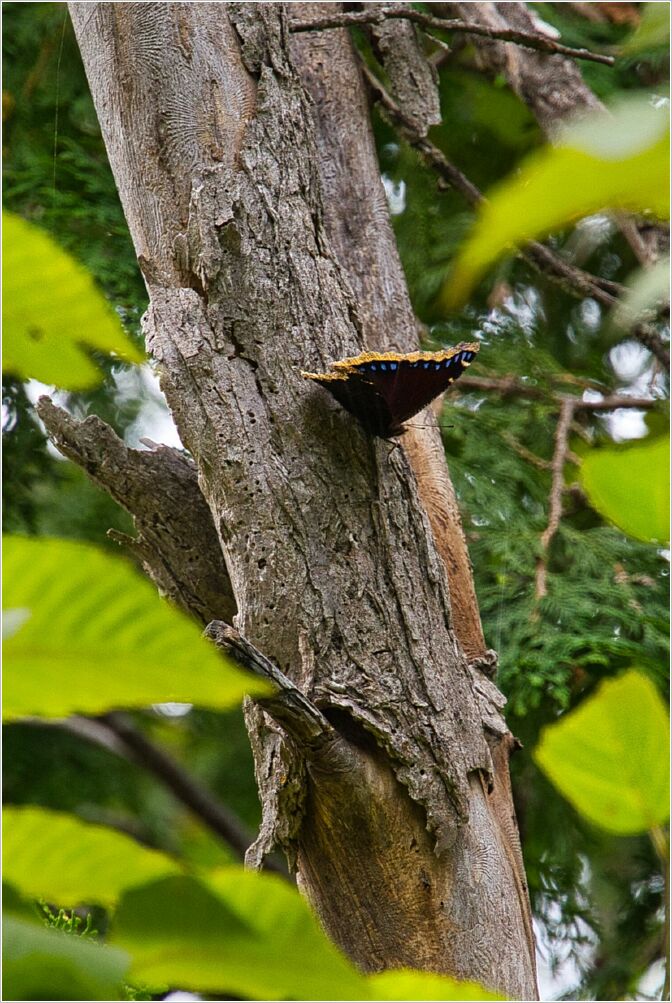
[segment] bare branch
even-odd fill
[[[127,715],[114,711],[96,719],[121,741],[132,757],[143,769],[152,774],[180,801],[214,833],[228,844],[242,860],[252,840],[252,835],[234,813],[219,801],[179,764],[135,727]],[[286,871],[276,862],[267,859],[266,866],[270,869],[286,875]]]
[[[538,400],[545,400],[559,407],[565,398],[547,392],[542,388],[528,384],[512,375],[500,377],[484,377],[465,375],[460,378],[459,390],[469,389],[478,391],[495,392],[504,397],[517,396]],[[585,400],[581,398],[571,398],[575,411],[610,411],[622,408],[650,410],[660,402],[657,398],[637,397],[616,394],[612,394],[599,400]]]
[[[40,726],[54,726],[107,749],[117,755],[133,762],[152,775],[213,832],[235,851],[241,861],[254,838],[239,818],[216,798],[179,764],[135,727],[127,715],[114,711],[95,719],[77,715],[63,719],[25,718],[24,722]],[[274,859],[266,858],[265,867],[287,877],[286,869]]]
[[[504,433],[503,439],[511,448],[515,452],[533,466],[544,471],[548,471],[552,469],[552,463],[540,457],[522,445],[514,436],[509,433]]]
[[[598,401],[592,400],[581,400],[576,402],[574,406],[574,410],[593,411],[600,412],[626,408],[646,410],[651,409],[661,402],[657,399],[653,398],[632,397],[619,395],[611,395]]]
[[[615,62],[614,57],[593,52],[584,48],[574,48],[554,41],[541,33],[525,32],[510,28],[496,29],[455,19],[449,20],[435,17],[410,7],[384,7],[378,10],[349,13],[333,13],[312,21],[293,21],[290,27],[292,32],[301,32],[321,30],[368,24],[380,24],[389,19],[401,18],[415,22],[426,30],[451,31],[480,36],[521,45],[527,48],[551,54],[558,54],[612,66]]]
[[[560,416],[556,430],[555,441],[556,445],[552,462],[552,482],[550,496],[548,524],[541,537],[542,554],[537,558],[535,593],[537,601],[547,594],[546,578],[548,550],[559,525],[562,513],[562,500],[564,485],[563,473],[568,451],[568,440],[575,409],[575,399],[566,397],[562,400]]]

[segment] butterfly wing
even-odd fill
[[[368,353],[334,362],[332,373],[301,373],[304,377],[314,380],[330,392],[343,407],[356,417],[369,433],[386,438],[403,434],[402,423],[420,411],[436,397],[447,389],[464,371],[479,350],[479,343],[463,343],[436,353],[418,352],[403,355],[395,353]]]
[[[399,432],[393,430],[393,418],[388,404],[383,393],[363,374],[355,369],[336,374],[301,374],[320,384],[351,414],[358,419],[368,433],[386,438]]]
[[[382,356],[362,364],[360,369],[373,384],[380,395],[384,397],[395,425],[399,425],[416,414],[447,389],[464,371],[478,350],[478,345],[458,345],[453,349],[435,353],[412,353],[408,356],[388,357]]]

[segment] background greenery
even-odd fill
[[[416,311],[427,326],[428,346],[484,336],[475,375],[518,375],[543,393],[537,399],[462,391],[451,398],[444,443],[465,521],[487,642],[500,653],[499,684],[509,698],[508,723],[525,747],[512,761],[514,790],[540,947],[548,969],[561,968],[556,990],[567,998],[614,999],[640,997],[640,983],[663,955],[663,877],[654,844],[646,834],[615,835],[593,825],[559,794],[530,755],[545,725],[593,695],[600,683],[633,665],[663,694],[666,690],[669,563],[659,544],[639,540],[606,522],[579,489],[566,495],[564,515],[549,554],[546,597],[535,600],[535,572],[541,535],[547,524],[558,390],[599,388],[603,394],[653,386],[662,395],[668,378],[645,348],[627,339],[615,344],[613,330],[597,303],[576,301],[511,257],[492,268],[461,314],[443,315],[436,303],[474,216],[457,195],[438,186],[436,177],[386,123],[375,117],[381,165],[393,202],[395,228]],[[140,351],[138,326],[147,299],[118,201],[70,24],[62,4],[4,4],[5,207],[42,228],[90,270]],[[5,799],[14,806],[38,806],[109,826],[195,869],[232,864],[234,857],[141,768],[57,728],[16,721],[5,727]],[[31,409],[35,389],[9,377],[3,395],[5,530],[22,535],[67,537],[107,547],[106,528],[128,529],[128,518],[80,472],[48,449]],[[459,43],[440,70],[444,125],[432,130],[432,140],[483,190],[499,182],[543,143],[536,122],[501,79],[490,79],[476,69],[470,45]],[[177,718],[158,709],[134,714],[136,724],[202,781],[253,830],[259,819],[249,751],[240,712],[199,708]],[[564,42],[596,48],[624,44],[634,48],[612,68],[582,63],[584,78],[605,101],[642,88],[665,97],[668,91],[659,33],[636,47],[632,24],[587,20],[567,5],[532,4],[544,18],[561,29]],[[98,388],[59,395],[74,414],[96,413],[134,442],[139,430],[155,439],[156,403],[147,380],[136,379],[124,364],[95,354],[106,378]],[[594,242],[589,227],[557,234],[553,244],[599,276],[624,282],[638,265],[618,229],[603,224]],[[213,931],[232,930],[244,941],[243,919],[222,879],[218,887],[180,886],[179,893],[213,910]],[[607,445],[623,426],[581,411],[569,445],[577,457]],[[184,971],[158,973],[138,957],[130,997],[142,999],[141,983],[214,987]],[[145,906],[128,890],[118,889],[124,921],[117,949],[134,952]],[[128,971],[121,953],[104,962],[96,991],[104,993]],[[76,904],[45,886],[51,927],[74,922],[57,909]],[[65,993],[96,966],[62,958]],[[155,907],[177,891],[164,882],[188,879],[164,874],[147,887]],[[648,413],[639,431],[655,440],[667,423],[663,410]],[[99,933],[105,933],[110,901],[103,896],[89,912]],[[44,932],[17,911],[16,943]],[[229,987],[245,998],[265,989],[262,977],[258,985],[233,980]],[[32,893],[20,874],[15,883],[26,895]],[[569,464],[567,482],[577,480],[578,469]],[[259,955],[245,956],[250,967],[259,966]],[[286,996],[302,991],[289,980]],[[46,821],[34,821],[33,840]]]

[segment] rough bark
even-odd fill
[[[405,453],[367,437],[351,418],[300,379],[300,373],[362,349],[362,326],[348,280],[331,246],[325,226],[310,108],[290,60],[283,7],[269,4],[117,4],[72,4],[71,11],[111,162],[151,297],[146,322],[147,345],[162,366],[162,384],[181,435],[194,457],[200,486],[218,533],[236,600],[238,628],[304,691],[336,728],[330,752],[297,743],[259,707],[250,712],[265,813],[264,839],[284,841],[297,858],[299,880],[335,940],[365,969],[411,965],[478,979],[519,998],[535,996],[533,957],[516,873],[490,801],[494,767],[486,732],[503,727],[493,693],[483,694],[481,673],[473,673],[455,637],[445,570],[436,548]],[[264,766],[274,755],[283,758],[283,778]]]
[[[325,206],[325,225],[355,293],[366,344],[373,349],[411,351],[418,347],[418,332],[388,215],[369,123],[369,111],[358,62],[348,31],[333,31],[326,35],[293,36],[292,55],[313,102]],[[430,410],[423,416],[430,428],[408,430],[402,441],[416,476],[420,495],[427,512],[437,546],[448,575],[455,632],[464,651],[474,663],[489,667],[469,560],[456,499],[438,429],[432,427]],[[475,671],[474,677],[485,704],[494,708],[487,731],[495,766],[495,779],[488,801],[499,822],[498,838],[510,864],[531,953],[534,947],[528,892],[510,788],[509,756],[516,743],[499,714],[504,702],[495,687]],[[322,15],[320,3],[299,3],[292,6],[291,15],[305,22]]]
[[[312,99],[324,203],[325,227],[356,298],[364,344],[372,350],[409,352],[419,348],[417,320],[413,314],[389,216],[371,132],[368,102],[348,31],[344,29],[292,37],[292,52],[303,82]],[[485,646],[466,543],[438,429],[430,408],[416,419],[426,429],[409,428],[401,441],[416,475],[419,492],[433,530],[435,542],[448,573],[454,628],[461,645],[469,660],[484,656]],[[292,5],[291,16],[306,21],[321,15],[320,3],[299,3]]]
[[[401,20],[392,20],[368,27],[368,32],[375,54],[386,74],[391,92],[419,134],[425,136],[430,126],[438,124],[441,120],[440,102],[438,88],[438,75],[433,65],[425,58],[420,37],[415,25]],[[384,8],[386,3],[365,3],[365,9],[374,10]],[[297,8],[305,8],[303,4],[296,4]],[[309,20],[308,16],[301,15],[302,19]]]
[[[503,73],[511,87],[530,108],[545,133],[552,136],[559,125],[572,115],[580,112],[603,109],[603,105],[584,82],[579,68],[573,60],[561,55],[549,55],[499,41],[481,38],[476,40],[475,57],[479,66],[495,74]],[[456,18],[494,28],[513,28],[524,31],[538,31],[534,19],[524,2],[441,2],[434,5],[436,13],[447,18]]]

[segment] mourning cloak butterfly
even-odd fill
[[[403,423],[420,411],[460,376],[479,350],[479,343],[461,343],[456,346],[437,352],[416,352],[408,354],[386,353],[366,353],[332,363],[332,373],[302,373],[303,377],[316,381],[331,393],[346,410],[356,417],[370,434],[386,438],[403,435]]]

